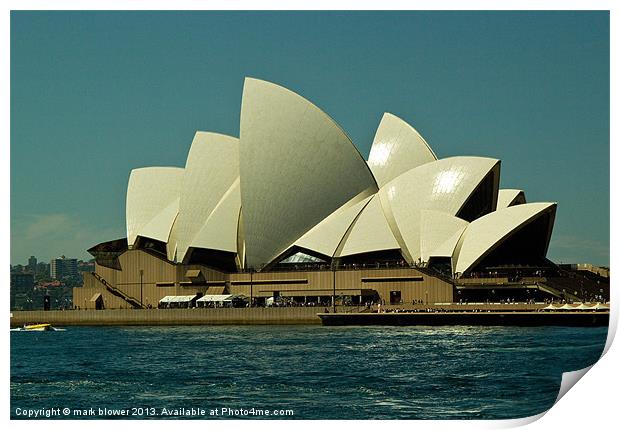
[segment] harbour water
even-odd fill
[[[27,411],[40,411],[40,416],[53,409],[66,410],[50,418],[113,418],[113,411],[127,410],[130,415],[121,418],[223,418],[263,418],[267,417],[263,411],[283,414],[286,419],[498,419],[530,416],[548,410],[555,401],[563,372],[579,369],[595,363],[604,349],[607,328],[534,327],[530,328],[456,326],[446,327],[201,326],[181,327],[71,327],[65,332],[11,332],[11,418],[21,419]],[[94,415],[75,416],[76,410],[95,410]]]

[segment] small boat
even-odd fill
[[[11,329],[11,331],[39,331],[37,332],[44,331],[65,331],[65,329],[61,329],[53,327],[51,324],[47,323],[44,323],[40,324],[25,324],[23,327]]]

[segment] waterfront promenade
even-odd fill
[[[257,325],[266,324],[321,324],[316,313],[324,311],[324,308],[299,307],[295,308],[229,308],[207,309],[200,308],[184,309],[136,309],[41,311],[12,311],[11,326],[15,327],[30,323],[43,322],[58,326],[66,326],[77,325],[81,326],[146,325],[150,326],[163,325],[237,325],[253,324]]]
[[[58,326],[152,325],[227,325],[296,324],[322,324],[317,314],[328,312],[333,313],[332,307],[316,307],[224,308],[156,309],[73,310],[31,311],[12,311],[9,325],[15,327],[35,323],[48,323]],[[436,312],[490,311],[498,312],[535,311],[544,308],[547,304],[527,304],[523,303],[505,304],[453,304],[417,305],[384,305],[381,309],[388,312],[417,310],[422,311],[431,310]],[[364,308],[354,306],[337,306],[337,314],[364,312]],[[371,311],[376,311],[378,306],[374,306]]]

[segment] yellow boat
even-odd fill
[[[24,330],[29,331],[46,331],[51,330],[54,328],[49,324],[45,323],[43,324],[38,324],[24,325]]]
[[[61,329],[53,327],[51,324],[47,323],[42,323],[38,324],[26,324],[22,327],[13,329],[10,330],[12,331],[65,331],[65,329]]]

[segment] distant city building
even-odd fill
[[[77,259],[66,258],[64,255],[60,257],[51,260],[50,265],[50,275],[52,279],[60,279],[69,276],[75,276],[78,274],[77,267]]]
[[[30,257],[28,260],[28,264],[27,266],[30,272],[35,273],[37,268],[37,258],[34,256],[30,256]]]
[[[49,275],[50,271],[50,264],[43,262],[38,262],[37,265],[37,273],[40,274],[45,273],[43,274]]]
[[[10,274],[10,288],[13,293],[18,292],[24,292],[32,290],[34,287],[34,275],[31,273],[20,273],[14,272]]]

